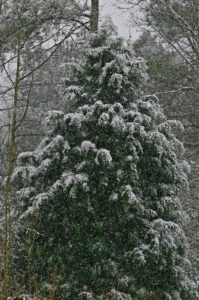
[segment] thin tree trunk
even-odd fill
[[[20,49],[19,45],[17,56],[17,65],[15,82],[14,93],[14,100],[12,120],[11,127],[9,145],[9,153],[8,174],[6,184],[5,198],[5,202],[4,206],[5,210],[5,229],[4,254],[4,276],[3,291],[2,295],[3,299],[7,299],[9,294],[10,284],[10,256],[12,237],[12,227],[10,205],[11,182],[11,177],[13,172],[14,166],[14,160],[16,152],[16,139],[17,119],[17,115],[18,93],[19,89],[20,71],[20,55],[21,57]]]
[[[90,24],[90,28],[91,32],[96,32],[98,31],[99,15],[99,0],[91,0],[91,9]]]

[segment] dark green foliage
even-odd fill
[[[152,291],[160,299],[170,299],[180,291],[184,299],[195,299],[192,293],[192,287],[186,273],[187,244],[181,225],[183,215],[177,194],[181,183],[186,182],[185,167],[177,155],[177,148],[182,150],[182,145],[171,132],[171,127],[177,123],[166,121],[155,96],[147,96],[136,100],[138,84],[143,80],[142,73],[143,62],[134,58],[129,48],[124,46],[121,41],[107,40],[104,34],[92,37],[87,52],[85,63],[74,77],[70,90],[75,100],[76,111],[68,114],[56,111],[49,112],[46,118],[47,136],[35,151],[19,155],[18,164],[23,166],[17,168],[13,174],[12,181],[18,191],[17,198],[21,205],[21,214],[16,241],[18,248],[13,250],[16,258],[15,262],[23,276],[23,262],[30,267],[25,279],[27,283],[35,274],[41,287],[56,273],[57,286],[57,299],[74,299],[82,292],[93,294],[94,299],[146,299]],[[28,174],[28,187],[24,185]]]
[[[140,85],[142,77],[140,76],[145,67],[143,60],[135,59],[129,46],[124,48],[122,39],[118,39],[117,41],[107,41],[106,32],[103,32],[99,39],[92,39],[86,53],[86,60],[84,65],[75,69],[75,77],[72,79],[70,87],[68,88],[69,94],[69,100],[73,100],[72,105],[78,105],[91,104],[100,99],[104,103],[113,103],[117,102],[122,104],[126,107],[129,102],[130,97],[132,102],[138,94],[138,89]]]

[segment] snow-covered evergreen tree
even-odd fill
[[[78,295],[90,299],[156,299],[197,299],[193,292],[193,287],[186,270],[189,266],[186,240],[181,225],[184,219],[178,194],[181,183],[186,184],[185,165],[181,159],[182,145],[172,133],[171,128],[178,125],[176,121],[167,121],[155,96],[138,96],[139,87],[143,79],[142,75],[143,61],[135,58],[129,47],[125,46],[121,40],[106,39],[106,34],[103,33],[90,37],[90,46],[87,50],[84,64],[76,69],[68,92],[69,98],[73,101],[72,112],[65,114],[61,111],[50,111],[45,118],[46,136],[35,151],[22,153],[18,156],[18,166],[12,176],[12,182],[17,191],[15,197],[21,212],[17,229],[16,246],[13,251],[18,270],[24,270],[24,264],[28,265],[26,275],[30,280],[32,275],[40,283],[48,283],[51,275],[59,282],[58,299],[75,299]]]

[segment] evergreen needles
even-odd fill
[[[196,299],[193,283],[188,278],[187,244],[181,225],[183,221],[183,214],[178,196],[180,185],[186,183],[185,165],[181,159],[182,145],[171,132],[172,126],[180,126],[177,122],[166,120],[155,96],[139,96],[139,89],[145,76],[143,60],[135,58],[129,46],[125,46],[122,41],[109,38],[103,32],[90,38],[83,65],[77,67],[71,82],[71,86],[66,89],[72,104],[70,113],[55,111],[49,112],[45,119],[46,136],[35,151],[22,153],[18,156],[18,166],[11,177],[17,191],[15,200],[20,205],[21,210],[13,252],[14,256],[14,263],[27,286],[32,289],[35,275],[41,290],[49,287],[49,277],[56,285],[55,299],[75,299],[81,297],[94,299],[157,299]],[[24,263],[29,267],[25,275],[23,270]]]

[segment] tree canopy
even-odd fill
[[[181,157],[184,148],[172,132],[172,127],[179,126],[178,122],[166,120],[155,96],[143,96],[139,91],[146,76],[143,60],[137,59],[129,46],[124,44],[121,39],[108,38],[103,32],[90,37],[83,64],[76,66],[70,87],[67,89],[68,97],[72,101],[71,112],[53,111],[48,113],[45,120],[46,136],[34,151],[22,153],[18,156],[18,166],[13,173],[11,181],[16,190],[14,201],[20,205],[20,213],[15,246],[13,250],[14,263],[24,281],[32,290],[35,277],[44,290],[48,286],[49,276],[54,277],[59,283],[56,291],[57,299],[73,299],[79,295],[93,297],[97,299],[145,299],[149,297],[163,299],[179,298],[188,299],[195,299],[194,286],[188,275],[189,264],[186,239],[182,229],[183,213],[178,195],[181,184],[186,185],[186,166]],[[24,261],[28,268],[24,275]]]

